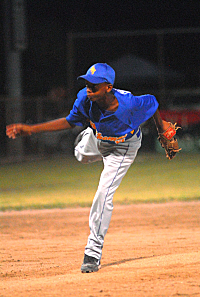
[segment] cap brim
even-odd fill
[[[96,84],[100,83],[107,82],[107,80],[103,78],[97,77],[90,75],[83,75],[81,76],[80,76],[76,79],[80,79],[81,78],[86,80],[90,82],[91,83]]]

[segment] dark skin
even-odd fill
[[[21,123],[8,125],[6,128],[6,133],[8,137],[14,139],[18,136],[27,136],[33,133],[37,133],[51,131],[57,131],[67,129],[71,129],[75,126],[70,125],[64,116],[63,118],[58,119],[51,121],[46,122],[32,125],[22,124]],[[93,84],[87,81],[86,80],[87,95],[90,100],[97,103],[102,110],[106,110],[115,112],[117,109],[119,104],[117,99],[112,92],[113,85],[108,83]],[[163,121],[160,114],[158,109],[153,116],[153,117],[158,133],[161,133],[167,129],[169,124],[165,121]]]
[[[95,85],[90,83],[91,82],[86,81],[87,95],[90,100],[97,103],[101,109],[111,111],[116,111],[118,107],[118,103],[117,99],[111,91],[113,87],[112,84],[107,83],[103,83]]]

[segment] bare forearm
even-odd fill
[[[35,133],[51,131],[56,131],[60,130],[69,129],[73,127],[67,122],[66,118],[61,118],[59,119],[50,121],[43,123],[38,124],[30,125],[30,131],[31,133]]]
[[[66,119],[67,118],[62,118],[55,120],[37,124],[32,125],[22,124],[21,123],[17,124],[12,124],[7,126],[6,129],[6,133],[9,138],[13,138],[14,139],[18,136],[27,136],[33,134],[31,133],[36,133],[52,131],[56,131],[73,128],[74,127],[70,125]]]
[[[157,108],[157,110],[153,116],[154,121],[157,129],[158,133],[162,133],[168,129],[170,125],[170,123],[166,121],[161,118],[159,110]]]
[[[157,129],[158,133],[160,133],[164,131],[163,122],[162,118],[161,118],[159,110],[157,108],[157,110],[153,116],[154,121]]]

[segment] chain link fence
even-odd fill
[[[91,65],[98,62],[105,62],[111,65],[116,71],[116,81],[114,87],[128,90],[137,95],[148,93],[154,94],[157,98],[159,102],[161,110],[170,110],[183,112],[195,110],[197,115],[195,122],[190,118],[195,116],[191,113],[186,124],[181,123],[183,126],[181,138],[188,144],[184,145],[189,151],[188,139],[195,139],[193,143],[196,151],[200,151],[199,144],[200,118],[199,114],[200,110],[200,53],[199,49],[200,33],[200,28],[189,28],[187,29],[179,29],[140,31],[85,33],[74,33],[68,34],[68,39],[66,47],[67,64],[66,65],[66,96],[60,101],[49,100],[48,96],[44,97],[30,98],[22,98],[22,114],[23,122],[30,123],[36,123],[59,117],[68,114],[70,108],[76,98],[76,93],[84,86],[83,82],[75,80],[78,76],[84,74]],[[74,133],[64,131],[60,132],[50,133],[23,138],[22,145],[22,159],[28,155],[43,155],[51,153],[67,153],[71,154],[73,150],[73,142],[80,129],[75,129]],[[13,141],[6,138],[5,133],[5,125],[13,122],[15,112],[11,107],[13,103],[13,99],[1,97],[0,100],[1,146],[0,157],[17,156],[20,152],[15,148],[18,140]],[[148,122],[143,127],[144,141],[144,149],[150,150],[151,144],[155,142],[156,132]],[[152,147],[158,151],[156,144]]]

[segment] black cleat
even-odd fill
[[[96,272],[101,268],[100,261],[93,257],[89,256],[85,254],[84,257],[83,263],[81,267],[81,272],[84,273]]]

